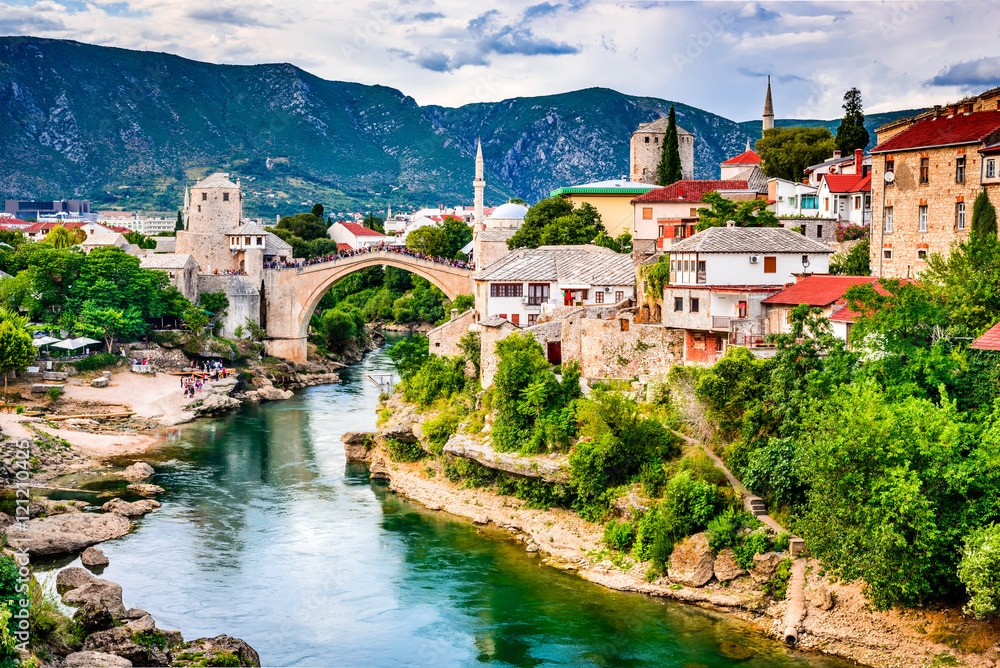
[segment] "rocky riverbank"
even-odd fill
[[[777,563],[773,555],[761,555],[749,574],[727,566],[724,553],[714,557],[697,535],[679,546],[680,557],[672,558],[667,576],[647,581],[648,564],[614,556],[603,544],[603,528],[563,509],[540,510],[527,508],[524,502],[483,489],[468,489],[450,482],[435,458],[412,463],[393,462],[382,444],[385,438],[419,441],[421,416],[405,405],[394,403],[385,412],[391,416],[373,440],[357,435],[344,437],[352,457],[368,461],[372,477],[387,479],[392,490],[431,509],[467,518],[480,525],[491,524],[506,531],[547,564],[568,571],[609,588],[677,599],[722,611],[748,621],[773,638],[783,639],[788,601],[771,598],[762,589]],[[823,576],[820,563],[810,559],[806,564],[804,584],[805,612],[799,625],[798,644],[801,649],[839,655],[870,666],[896,668],[955,665],[984,668],[1000,666],[997,624],[976,622],[951,609],[874,612],[868,609],[858,583],[834,582]],[[524,471],[527,463],[486,451],[480,446],[458,448],[450,441],[444,450],[505,471]]]

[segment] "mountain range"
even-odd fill
[[[0,37],[0,186],[0,197],[23,199],[90,198],[93,208],[174,211],[182,204],[184,187],[210,172],[226,171],[243,182],[247,215],[271,216],[306,210],[314,202],[322,202],[331,213],[442,204],[471,203],[476,140],[482,139],[487,181],[486,205],[496,205],[516,196],[533,203],[558,187],[621,177],[629,172],[629,135],[641,124],[665,114],[674,104],[679,125],[695,135],[695,178],[718,178],[718,163],[743,151],[747,141],[760,137],[760,121],[737,122],[682,103],[595,88],[541,97],[523,97],[459,107],[421,106],[402,92],[388,87],[324,80],[289,64],[241,66],[207,64],[171,55],[28,37]],[[874,142],[874,128],[897,117],[917,113],[907,110],[866,117]],[[798,125],[822,125],[836,130],[839,120],[795,120]]]

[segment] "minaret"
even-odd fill
[[[770,75],[768,75],[767,91],[765,100],[762,121],[762,136],[764,131],[774,128],[774,116],[771,91],[770,79]]]
[[[477,152],[475,162],[475,178],[473,182],[474,190],[474,222],[477,228],[483,224],[484,196],[485,183],[484,176],[484,163],[481,145],[481,140],[477,140]]]

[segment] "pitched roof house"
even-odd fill
[[[668,186],[654,189],[631,200],[633,207],[633,235],[635,249],[645,252],[669,249],[675,241],[691,236],[698,221],[698,208],[708,208],[702,200],[707,193],[718,192],[725,198],[733,200],[749,200],[757,198],[757,193],[750,189],[746,180],[682,180]]]

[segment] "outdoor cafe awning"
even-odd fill
[[[76,350],[86,346],[100,343],[99,341],[85,337],[77,337],[79,338],[66,339],[52,344],[54,347],[69,350]]]

